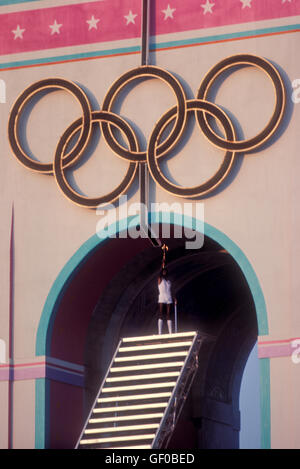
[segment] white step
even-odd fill
[[[113,373],[127,371],[136,371],[149,369],[151,370],[153,369],[177,367],[181,367],[185,363],[182,361],[178,361],[176,362],[172,362],[160,363],[152,364],[136,365],[120,367],[113,367],[110,369],[110,373]]]
[[[139,346],[139,345],[134,346],[130,347],[120,347],[118,351],[124,353],[129,352],[137,351],[150,350],[161,349],[172,348],[189,347],[192,343],[192,341],[187,341],[183,342],[178,342],[162,344],[155,344]]]
[[[146,449],[162,447],[165,443],[170,417],[173,413],[175,399],[181,399],[180,407],[184,399],[182,392],[189,389],[190,383],[190,373],[194,373],[197,366],[194,352],[198,353],[200,341],[197,332],[185,332],[185,333],[132,337],[121,340],[113,358],[95,402],[79,440],[79,446],[109,449]]]
[[[151,434],[143,435],[139,435],[116,437],[103,438],[85,439],[81,440],[80,444],[83,445],[87,444],[106,443],[117,441],[131,441],[138,440],[136,441],[144,440],[148,440],[152,441],[155,436],[155,433]]]
[[[163,413],[154,413],[150,414],[137,414],[122,416],[116,416],[100,418],[91,418],[88,422],[92,424],[97,423],[104,423],[113,422],[137,420],[145,420],[161,418],[163,415]]]
[[[133,342],[146,341],[157,340],[172,339],[188,337],[194,337],[196,333],[197,332],[191,332],[175,333],[171,334],[151,335],[147,336],[135,337],[123,338],[123,342]]]
[[[159,393],[143,394],[136,395],[122,396],[118,396],[116,399],[116,396],[112,397],[104,398],[99,398],[98,401],[99,403],[108,402],[124,401],[133,400],[139,400],[152,399],[165,397],[169,397],[171,396],[171,392],[167,392],[163,393]]]
[[[94,428],[85,430],[84,434],[106,433],[119,432],[129,431],[142,430],[152,429],[156,429],[160,426],[157,424],[144,424],[142,425],[133,425],[114,427],[110,427]]]
[[[123,357],[116,357],[114,361],[117,362],[137,361],[142,360],[149,360],[166,358],[179,357],[185,357],[187,356],[187,352],[183,351],[177,351],[179,352],[161,353],[135,356]]]
[[[93,409],[93,413],[107,413],[111,412],[118,413],[123,411],[136,410],[150,409],[159,408],[164,408],[167,406],[167,402],[159,402],[157,403],[139,404],[133,405],[119,406],[109,407],[105,407],[97,408]]]
[[[157,379],[171,377],[178,377],[180,373],[178,372],[168,372],[164,373],[153,373],[141,375],[133,375],[117,377],[107,378],[106,382],[110,383],[124,381],[130,382],[131,381],[135,381],[151,379]]]
[[[168,387],[166,388],[174,387],[176,383],[176,381],[171,381],[173,382],[159,383],[149,384],[137,385],[119,386],[111,387],[107,387],[102,389],[102,393],[111,393],[125,391],[132,391],[149,389],[164,388]]]

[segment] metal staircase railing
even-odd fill
[[[115,449],[162,448],[166,447],[174,429],[197,370],[199,349],[201,344],[201,340],[198,332],[186,332],[182,333],[147,336],[122,339],[118,346],[75,448]]]

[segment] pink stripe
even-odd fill
[[[295,340],[300,340],[300,338],[293,338],[291,339],[282,340],[270,341],[265,341],[259,342],[259,345],[276,344],[283,343],[287,343],[291,342]]]
[[[124,0],[120,2],[115,0],[108,2],[97,2],[75,5],[21,12],[0,15],[1,30],[0,35],[0,54],[5,54],[69,46],[73,45],[125,39],[140,36],[140,0]],[[125,17],[131,9],[133,14],[139,14],[134,18],[135,24],[131,22],[127,27]],[[24,29],[23,38],[14,39],[12,31],[16,29],[19,24],[20,29]],[[89,32],[89,25],[85,22],[93,17],[98,20],[97,29],[93,28]],[[50,34],[52,30],[49,26],[55,23],[63,25],[58,29],[59,33]]]
[[[71,46],[81,44],[88,44],[127,39],[140,37],[141,19],[141,0],[106,0],[94,2],[4,14],[0,15],[0,54],[6,54]],[[294,16],[300,14],[300,0],[287,1],[283,4],[281,0],[252,0],[251,7],[243,6],[242,0],[151,0],[155,14],[151,23],[151,35],[174,33],[183,31],[258,21],[270,19]],[[207,3],[212,5],[210,10],[202,7]],[[98,20],[93,28],[93,23],[86,23],[92,19]],[[56,30],[49,27],[56,22],[57,26]],[[13,33],[19,27],[20,33]]]
[[[293,339],[283,340],[264,342],[258,342],[258,354],[259,358],[276,357],[291,356],[296,349],[300,347],[300,338],[295,338]],[[294,341],[298,341],[295,344]]]
[[[11,373],[13,377],[13,381],[17,380],[42,378],[46,376],[46,370],[50,368],[55,371],[59,371],[67,374],[71,374],[78,377],[83,377],[84,373],[64,366],[51,364],[44,362],[40,362],[36,363],[30,363],[7,365],[0,365],[0,381],[8,381]]]
[[[290,3],[289,1],[284,4],[279,0],[251,0],[251,7],[243,7],[243,3],[239,0],[192,0],[186,1],[178,0],[156,1],[157,6],[156,9],[157,13],[156,18],[157,27],[155,32],[158,34],[213,27],[250,22],[296,15],[300,13],[300,4],[298,0],[294,0]],[[165,20],[161,12],[168,4],[177,10],[173,14],[174,22],[169,18]],[[212,14],[208,9],[202,8],[206,3],[213,4],[211,8]]]
[[[3,364],[5,365],[0,365],[0,368],[7,368],[11,367],[12,368],[23,367],[34,366],[41,365],[45,365],[45,362],[40,362],[36,363],[32,363],[16,364],[11,365]]]
[[[4,369],[0,369],[0,381],[8,381],[9,379],[9,369],[8,367]]]
[[[260,346],[258,348],[258,357],[261,358],[281,357],[286,356],[290,356],[292,353],[292,349],[290,344],[286,344],[288,345],[276,345],[264,347]]]
[[[46,374],[45,373],[45,367],[43,366],[41,367],[36,367],[27,369],[14,369],[14,381],[21,380],[36,379],[40,378],[44,378]]]
[[[0,381],[9,381],[11,382],[17,380],[42,378],[46,375],[45,371],[45,367],[43,363],[39,363],[38,366],[33,366],[35,367],[29,366],[30,367],[17,368],[16,365],[7,365],[0,369]]]

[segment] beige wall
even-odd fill
[[[1,382],[0,383],[0,400],[1,404],[0,409],[0,449],[4,449],[8,448],[8,404],[7,406],[8,400],[8,383],[7,381],[3,381]]]
[[[299,407],[298,396],[300,373],[300,366],[293,363],[290,357],[278,357],[271,360],[271,439],[273,449],[292,449],[299,448]]]
[[[36,447],[35,446],[35,380],[14,381],[13,426],[14,430],[13,437],[13,448],[24,449],[28,449]]]
[[[194,96],[201,80],[210,67],[226,56],[243,52],[257,54],[270,60],[282,70],[287,84],[287,126],[281,136],[271,145],[244,158],[236,176],[228,186],[214,196],[205,199],[205,221],[223,232],[237,244],[251,262],[261,285],[266,302],[271,340],[300,337],[299,300],[299,250],[298,236],[300,225],[298,206],[300,188],[298,178],[300,166],[298,146],[300,115],[300,104],[292,106],[290,81],[300,77],[300,63],[295,59],[299,34],[283,35],[158,52],[151,56],[151,63],[163,67],[176,75],[185,86],[189,98]],[[57,76],[76,81],[87,90],[92,102],[101,103],[108,88],[119,75],[140,63],[138,55],[69,63],[2,72],[0,76],[7,83],[7,103],[0,105],[1,177],[1,241],[0,248],[2,267],[0,271],[1,293],[0,337],[8,341],[9,287],[9,240],[12,203],[15,215],[15,243],[14,358],[20,360],[34,358],[36,334],[41,314],[48,292],[61,269],[78,248],[94,234],[99,217],[95,212],[75,206],[63,197],[53,178],[33,173],[22,167],[12,156],[7,137],[7,124],[9,111],[17,95],[33,82],[46,77]],[[244,68],[233,73],[220,87],[215,100],[237,119],[246,137],[254,135],[266,124],[273,109],[274,98],[272,86],[264,74],[252,68]],[[272,447],[299,447],[299,405],[295,393],[299,386],[299,367],[291,363],[290,358],[271,359]],[[80,116],[80,108],[71,96],[56,90],[37,102],[29,116],[26,128],[28,147],[40,161],[51,161],[59,137],[69,124]],[[163,168],[169,171],[172,179],[185,185],[199,184],[215,171],[223,156],[223,152],[213,148],[204,138],[195,125],[188,141],[180,154],[164,163]],[[144,146],[154,124],[164,111],[174,104],[172,92],[156,79],[138,84],[124,99],[118,112],[127,117],[143,135]],[[97,149],[77,171],[70,171],[70,180],[88,195],[104,194],[119,182],[127,166],[125,162],[114,156],[101,138]],[[15,444],[19,447],[34,447],[34,383],[30,381],[15,383],[15,420],[16,424]],[[152,190],[153,202],[166,201],[171,203],[178,200],[157,187]],[[7,396],[6,383],[1,383],[1,396]],[[131,201],[139,201],[137,190],[131,192]],[[5,437],[0,428],[0,446],[5,447]],[[291,422],[294,429],[294,440],[290,439]],[[27,432],[25,424],[29,419],[31,431]]]
[[[30,172],[21,166],[12,155],[6,137],[6,124],[9,110],[16,96],[33,81],[50,76],[62,76],[80,83],[101,102],[110,84],[123,72],[138,65],[138,56],[127,56],[119,60],[115,58],[81,62],[6,72],[5,77],[9,87],[6,105],[1,106],[1,139],[3,146],[5,177],[2,183],[5,203],[1,205],[7,223],[2,245],[4,256],[7,260],[7,235],[10,219],[10,206],[15,203],[15,269],[16,295],[15,302],[16,330],[15,351],[17,358],[32,356],[34,352],[34,337],[45,298],[60,269],[85,240],[94,234],[99,217],[92,211],[75,206],[63,197],[53,178]],[[205,221],[225,233],[241,248],[253,266],[260,281],[267,304],[271,337],[276,338],[292,334],[290,321],[293,321],[293,334],[297,334],[298,315],[291,303],[291,287],[298,295],[298,289],[290,282],[291,268],[295,269],[290,239],[298,230],[297,207],[293,206],[298,189],[296,180],[298,161],[296,142],[300,108],[295,104],[289,125],[279,139],[262,151],[245,156],[237,175],[228,187],[204,201]],[[222,58],[242,51],[261,55],[278,64],[292,80],[300,74],[299,65],[294,62],[293,55],[279,54],[277,49],[288,50],[292,36],[287,35],[270,38],[252,39],[240,42],[156,53],[155,63],[176,74],[195,94],[201,79],[209,68]],[[268,120],[272,110],[274,99],[271,84],[263,73],[251,68],[246,68],[236,72],[220,87],[216,100],[238,119],[246,137],[256,134]],[[27,140],[32,153],[43,161],[50,161],[60,134],[80,113],[79,106],[69,94],[56,90],[37,102],[30,115],[27,126]],[[205,180],[220,164],[223,153],[211,146],[194,126],[191,137],[181,153],[164,164],[175,180],[188,186]],[[122,115],[128,117],[147,136],[157,118],[175,102],[170,89],[165,96],[166,85],[155,79],[137,85],[135,92],[127,95],[121,108]],[[70,177],[86,195],[99,195],[111,190],[122,177],[128,164],[114,156],[100,138],[96,153]],[[177,199],[156,187],[154,201],[177,201]],[[7,272],[2,270],[1,275],[7,283]],[[139,201],[136,191],[130,201]],[[5,308],[8,299],[3,298]],[[43,260],[43,269],[38,267]]]

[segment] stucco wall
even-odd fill
[[[300,76],[300,63],[297,59],[298,32],[236,41],[158,51],[149,55],[151,63],[174,73],[182,84],[189,99],[194,97],[201,81],[208,70],[220,60],[230,55],[241,53],[257,54],[270,60],[281,73],[287,92],[287,106],[284,120],[274,138],[263,149],[241,158],[229,180],[214,194],[204,199],[205,221],[227,235],[244,253],[254,268],[265,297],[269,328],[268,342],[300,337],[299,299],[299,230],[298,199],[299,193],[298,174],[300,167],[298,149],[300,114],[300,104],[293,104],[291,82]],[[87,93],[95,110],[99,108],[110,85],[123,73],[140,64],[139,54],[35,67],[1,71],[0,76],[7,84],[6,104],[0,104],[1,180],[1,256],[0,337],[9,343],[9,275],[11,263],[10,243],[12,207],[14,211],[14,282],[13,286],[14,344],[14,360],[29,362],[35,358],[36,335],[44,303],[55,278],[69,259],[85,241],[94,234],[99,217],[94,211],[81,208],[67,201],[58,188],[53,177],[32,173],[20,165],[12,155],[7,138],[7,125],[10,109],[17,96],[30,84],[45,77],[61,77],[77,82]],[[255,135],[268,121],[274,105],[273,87],[265,74],[251,67],[244,67],[229,75],[217,90],[214,101],[224,108],[238,125],[239,134],[248,137]],[[40,161],[52,161],[58,139],[68,125],[80,116],[80,108],[70,94],[54,90],[36,102],[24,120],[25,145]],[[271,427],[272,447],[299,447],[299,405],[296,394],[300,368],[288,357],[271,359]],[[196,125],[191,125],[179,150],[161,166],[174,181],[186,185],[199,184],[215,171],[224,154],[207,142]],[[175,103],[173,93],[159,80],[152,79],[137,83],[116,105],[117,112],[127,117],[140,136],[144,149],[154,122]],[[114,156],[101,137],[76,171],[70,171],[69,181],[88,195],[101,195],[112,189],[121,179],[127,166],[126,162]],[[18,447],[34,447],[34,385],[32,380],[17,382],[14,397],[15,401],[14,418],[15,425],[14,444]],[[151,202],[177,202],[176,198],[151,183]],[[1,419],[0,445],[5,448],[7,421]],[[139,202],[138,186],[136,181],[129,193],[131,202]],[[7,391],[6,382],[1,384],[1,403],[6,401]],[[280,25],[288,25],[292,19],[280,19]],[[181,36],[193,38],[197,32],[191,31]],[[260,27],[272,25],[263,21]],[[229,33],[233,27],[225,27]]]

